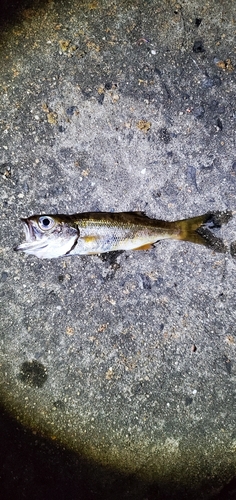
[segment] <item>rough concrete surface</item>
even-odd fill
[[[102,489],[104,499],[111,491],[110,484],[122,477],[123,491],[116,498],[178,498],[213,498],[235,474],[236,463],[235,396],[236,369],[235,218],[214,233],[223,238],[228,250],[224,255],[190,243],[163,241],[150,251],[67,258],[43,261],[12,251],[24,238],[20,218],[37,213],[144,210],[149,216],[167,220],[185,218],[211,211],[235,210],[236,166],[235,139],[235,13],[233,1],[119,1],[112,0],[80,2],[72,0],[40,3],[23,8],[15,22],[5,26],[0,38],[1,136],[0,168],[1,234],[1,310],[0,392],[3,405],[20,423],[90,461],[96,485],[92,499]],[[104,483],[101,469],[110,471]]]

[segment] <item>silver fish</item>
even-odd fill
[[[151,219],[142,212],[120,212],[116,213],[102,212],[86,212],[81,214],[66,215],[62,214],[54,215],[36,215],[23,219],[26,241],[15,248],[15,250],[34,255],[42,259],[46,258],[50,259],[70,255],[88,255],[120,250],[146,250],[152,248],[153,244],[163,239],[183,240],[202,245],[208,246],[219,252],[224,252],[225,248],[221,239],[215,237],[208,228],[221,226],[219,213],[214,214],[210,213],[192,218],[170,222],[161,220]],[[228,211],[223,222],[227,222],[232,215]]]

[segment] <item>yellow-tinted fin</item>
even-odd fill
[[[152,244],[145,244],[141,246],[133,249],[134,250],[148,250],[154,247],[153,246]]]
[[[224,220],[223,216],[221,219],[219,213],[213,214],[209,213],[204,215],[188,219],[177,221],[172,224],[179,229],[179,236],[176,238],[178,239],[190,242],[207,246],[218,252],[225,252],[226,248],[222,240],[223,239],[218,238],[211,232],[209,228],[220,228],[222,223],[228,222],[232,215],[229,213],[225,214],[226,216]]]

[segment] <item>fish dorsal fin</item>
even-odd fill
[[[135,214],[139,216],[146,217],[144,218],[150,219],[146,214],[144,211],[129,211],[125,213],[130,214]]]

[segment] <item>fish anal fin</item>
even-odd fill
[[[153,248],[153,244],[147,243],[149,244],[145,244],[139,247],[132,249],[135,250],[148,250]]]

